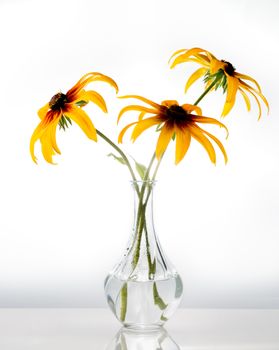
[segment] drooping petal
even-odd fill
[[[169,65],[171,61],[175,56],[176,56],[181,53],[184,52],[184,53],[187,52],[187,49],[178,49],[180,50],[175,51],[171,56],[168,62]]]
[[[196,125],[197,128],[203,133],[210,137],[218,146],[220,149],[224,157],[225,163],[227,163],[228,159],[227,154],[223,145],[218,138],[213,135],[205,130]]]
[[[91,139],[95,141],[97,141],[97,133],[95,128],[91,120],[84,110],[80,108],[73,105],[67,110],[69,111],[65,112],[64,111],[64,115],[68,117],[74,121],[83,131],[89,139]]]
[[[50,128],[50,136],[51,144],[56,153],[61,154],[61,152],[57,144],[56,137],[57,126],[59,121],[58,119],[57,122],[58,123],[53,123]]]
[[[118,116],[117,123],[119,123],[120,119],[124,113],[128,112],[129,111],[138,111],[147,113],[154,114],[158,113],[158,110],[153,109],[138,105],[130,105],[121,109],[121,110]]]
[[[211,60],[213,56],[211,53],[210,56],[208,51],[206,56],[206,54],[199,53],[201,54],[198,54],[194,55],[200,59],[200,60],[204,60],[204,63],[205,65],[210,63],[210,59]]]
[[[189,126],[189,129],[191,133],[191,136],[195,138],[204,148],[207,152],[211,161],[215,164],[216,164],[216,154],[214,148],[209,140],[204,136],[203,132],[199,130],[200,129],[195,126]]]
[[[201,108],[195,105],[187,104],[183,104],[181,107],[188,113],[194,112],[193,111],[197,113],[197,115],[202,115],[202,111]]]
[[[87,91],[82,91],[80,94],[76,94],[78,95],[78,100],[81,100],[90,101],[94,103],[99,107],[100,107],[103,112],[107,113],[107,109],[105,101],[101,95],[95,91],[91,90]]]
[[[123,141],[123,137],[127,130],[132,126],[138,123],[138,121],[131,123],[127,125],[123,128],[119,134],[118,139],[118,143],[122,143]]]
[[[254,83],[257,87],[259,92],[261,92],[261,88],[257,81],[253,78],[247,75],[236,72],[235,71],[234,75],[236,78],[248,80]]]
[[[254,94],[251,90],[247,89],[247,90],[254,98],[258,106],[259,111],[258,120],[260,119],[262,114],[262,110],[261,105],[255,93]]]
[[[175,161],[176,166],[184,157],[187,152],[190,145],[191,139],[191,134],[188,128],[186,127],[179,129],[181,128],[176,127],[175,130],[176,138],[176,142]]]
[[[198,69],[189,77],[189,78],[185,86],[185,93],[186,93],[190,86],[197,80],[207,72],[207,68],[202,67]]]
[[[238,89],[243,97],[244,100],[248,111],[252,110],[251,109],[251,105],[250,100],[246,93],[240,88]]]
[[[151,100],[141,96],[137,95],[126,95],[122,96],[118,96],[118,98],[123,99],[128,98],[132,98],[140,100],[150,105],[156,109],[159,109],[160,107],[160,105],[156,103]]]
[[[229,132],[227,128],[226,125],[225,125],[217,120],[216,119],[202,116],[198,116],[192,115],[192,120],[193,122],[209,124],[214,124],[219,126],[220,127],[225,129],[227,133],[227,137],[226,135],[227,138],[229,134]]]
[[[69,102],[76,100],[76,95],[86,86],[90,83],[94,81],[100,81],[105,82],[109,84],[113,87],[115,88],[116,92],[118,92],[118,87],[115,81],[109,77],[100,73],[96,72],[91,72],[84,75],[67,93],[66,95]]]
[[[160,159],[163,154],[166,150],[172,137],[174,133],[174,129],[167,124],[165,124],[162,128],[159,135],[156,147],[156,155],[157,159]]]
[[[224,117],[230,112],[234,105],[237,91],[239,86],[239,80],[236,78],[229,76],[227,76],[227,83],[228,87],[227,88],[227,92],[226,101],[222,112],[222,116]]]
[[[138,120],[142,120],[147,112],[141,112],[139,115]]]
[[[131,138],[133,142],[142,134],[142,132],[151,127],[160,123],[161,122],[157,115],[156,117],[151,117],[138,122],[135,127],[132,133]]]
[[[209,53],[209,52],[203,49],[199,48],[193,48],[186,51],[186,52],[177,56],[173,61],[170,68],[173,68],[178,64],[182,63],[187,62],[190,57],[190,56],[202,53]],[[204,64],[204,63],[197,55],[196,58],[199,62],[199,63]]]
[[[58,123],[61,115],[61,111],[55,111],[49,110],[51,111],[48,111],[45,117],[38,125],[35,129],[31,137],[30,142],[30,152],[32,159],[35,163],[37,163],[37,159],[34,152],[35,145],[38,140],[41,139],[42,136],[46,131],[49,128],[54,124],[52,123]]]
[[[48,111],[50,108],[49,103],[46,104],[42,107],[39,109],[37,113],[41,120],[42,119],[46,116],[46,115]]]
[[[48,129],[45,130],[40,139],[41,145],[41,150],[44,158],[47,162],[51,164],[55,164],[53,161],[52,157],[57,153],[61,153],[59,152],[61,151],[57,152],[55,148],[54,149],[53,139],[52,130],[57,127],[58,121],[55,121],[50,125]]]
[[[263,101],[267,108],[269,114],[269,105],[267,100],[263,94],[255,89],[254,88],[243,81],[241,80],[239,80],[240,84],[241,87],[246,90],[250,92],[252,91],[256,93]]]

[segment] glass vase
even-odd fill
[[[182,297],[183,285],[179,275],[174,267],[167,258],[162,249],[154,228],[153,215],[153,194],[155,185],[155,181],[136,181],[131,183],[134,193],[134,217],[133,224],[129,241],[121,260],[109,274],[106,279],[104,285],[107,301],[110,308],[118,320],[126,327],[137,329],[155,329],[161,326],[170,318],[177,308]]]

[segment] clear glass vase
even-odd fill
[[[104,285],[106,297],[109,305],[118,320],[126,327],[138,329],[150,329],[157,328],[165,323],[172,315],[177,308],[182,297],[183,287],[181,279],[174,267],[166,257],[162,249],[154,228],[153,217],[153,192],[155,184],[153,181],[132,182],[132,187],[134,191],[134,218],[132,230],[128,245],[121,260],[107,277]]]

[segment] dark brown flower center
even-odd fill
[[[189,118],[188,119],[188,114],[181,106],[175,105],[173,105],[166,109],[166,119],[169,121],[175,122],[177,124],[181,123],[185,123]]]
[[[67,101],[67,96],[65,94],[61,93],[57,93],[57,94],[53,96],[49,102],[49,105],[52,110],[56,110],[63,109],[64,106]]]
[[[223,60],[220,61],[225,63],[225,67],[224,69],[227,74],[231,76],[233,76],[236,69],[235,68],[230,62]]]

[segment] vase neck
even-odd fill
[[[138,182],[132,182],[132,186],[134,193],[134,210],[133,233],[135,240],[144,233],[148,238],[148,239],[153,241],[156,239],[156,235],[154,227],[153,208],[153,198],[155,183],[154,181],[140,181],[142,182],[136,181]]]

